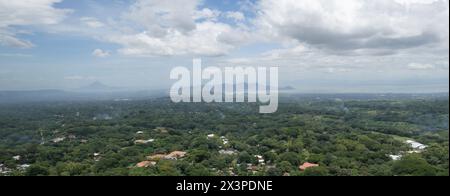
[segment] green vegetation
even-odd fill
[[[145,101],[119,101],[23,104],[0,105],[0,175],[22,175],[31,176],[50,175],[73,176],[83,175],[176,176],[182,175],[193,176],[234,175],[245,176],[281,175],[300,176],[373,176],[413,175],[426,176],[449,175],[448,129],[449,99],[416,99],[372,100],[284,97],[276,114],[258,114],[258,105],[246,104],[174,104],[165,98]],[[404,142],[411,139],[428,146],[421,152],[411,153],[411,147]],[[301,171],[298,167],[307,162],[321,165]],[[188,154],[171,157],[167,156],[174,151],[183,151]],[[403,157],[395,162],[389,155],[399,155]],[[158,154],[163,158],[151,159],[147,156]],[[140,168],[135,164],[148,160]]]

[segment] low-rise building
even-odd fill
[[[136,144],[146,144],[151,143],[155,141],[154,139],[150,139],[146,140],[137,140],[133,142]]]
[[[427,147],[427,146],[418,142],[411,140],[407,140],[405,143],[409,144],[411,147],[412,148],[417,151],[421,151],[426,149]]]
[[[181,158],[184,158],[187,154],[187,152],[181,151],[174,151],[168,154],[157,154],[146,157],[148,158],[146,159],[156,161],[163,160],[177,160]]]
[[[57,137],[59,138],[55,138],[51,141],[54,143],[58,143],[62,142],[67,138],[65,137]]]
[[[318,167],[321,165],[317,164],[307,162],[303,164],[304,165],[299,166],[299,169],[302,171],[304,171],[309,168]]]
[[[136,167],[142,168],[146,168],[151,167],[156,165],[157,163],[153,161],[143,161],[141,162],[136,164]]]
[[[232,149],[228,150],[221,150],[220,149],[219,154],[226,155],[233,155],[237,154],[237,151],[235,150],[230,150]]]
[[[402,160],[400,159],[404,156],[400,155],[389,155],[390,158],[394,161]]]

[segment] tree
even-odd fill
[[[172,161],[160,161],[157,166],[158,171],[160,176],[179,176],[180,174],[175,165]]]
[[[201,149],[196,149],[189,153],[189,159],[195,162],[196,163],[200,163],[209,159],[210,159],[211,155],[211,153],[209,153],[209,151]]]
[[[301,161],[298,154],[293,152],[288,152],[281,154],[279,157],[279,161],[282,162],[284,161],[288,162],[293,165],[299,165]]]
[[[328,169],[327,169],[324,167],[311,167],[313,168],[309,168],[304,171],[303,175],[306,176],[327,176],[329,173]]]
[[[417,155],[408,155],[410,156],[405,156],[402,160],[395,162],[393,166],[393,172],[395,175],[406,176],[410,175],[417,176],[435,176],[437,171],[435,167],[432,166],[428,163],[424,159]]]
[[[278,168],[272,168],[268,169],[268,170],[266,174],[268,176],[281,176],[283,172]]]
[[[149,168],[131,168],[129,172],[129,176],[153,176],[155,175],[154,170],[155,169]]]
[[[190,166],[188,167],[186,172],[188,176],[212,176],[212,173],[204,166],[200,164],[196,164],[192,166]]]
[[[286,161],[284,161],[278,164],[278,168],[283,172],[290,172],[293,168],[292,164]]]
[[[33,164],[35,165],[32,165],[28,168],[26,169],[25,174],[27,176],[45,176],[49,175],[49,169],[48,171],[47,167],[37,164]]]
[[[239,155],[238,159],[239,163],[253,163],[254,161],[254,159],[248,152],[244,151],[243,153],[242,151]]]

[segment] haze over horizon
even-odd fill
[[[107,86],[141,90],[168,90],[173,82],[169,78],[170,69],[177,66],[185,66],[191,70],[193,58],[203,58],[203,67],[214,66],[280,66],[280,86],[293,86],[298,92],[313,93],[432,93],[449,91],[449,0],[443,0],[264,0],[219,1],[209,0],[178,0],[170,1],[144,0],[34,0],[12,1],[0,0],[0,72],[0,91],[15,90],[36,90],[49,89],[72,90],[88,86],[97,81]]]

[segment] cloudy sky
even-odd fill
[[[99,81],[111,86],[145,89],[170,88],[169,72],[174,66],[191,66],[192,58],[202,58],[205,66],[280,66],[280,85],[291,85],[303,92],[448,92],[449,73],[449,0],[233,0],[34,0],[0,0],[0,90],[61,89],[74,89]]]

